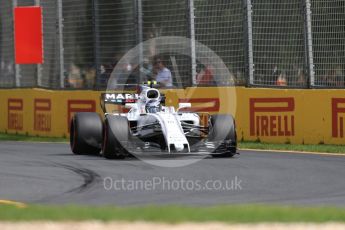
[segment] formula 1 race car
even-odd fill
[[[193,112],[188,112],[188,108],[192,108],[190,103],[180,103],[177,110],[172,106],[165,106],[165,97],[152,84],[140,86],[137,94],[114,93],[104,93],[101,97],[101,106],[105,115],[104,122],[97,113],[84,112],[76,113],[71,120],[70,127],[70,146],[74,154],[97,154],[101,153],[106,159],[121,159],[127,156],[145,153],[176,154],[180,153],[189,154],[208,154],[214,156],[227,157],[231,157],[236,154],[237,148],[237,139],[234,118],[230,115],[208,115],[205,124],[201,124],[200,114]],[[106,113],[106,106],[109,104],[121,105],[130,110],[126,113]]]

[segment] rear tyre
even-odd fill
[[[230,115],[224,115],[218,114],[220,115],[213,115],[210,120],[212,128],[208,137],[208,141],[217,143],[221,143],[216,148],[216,150],[212,153],[215,153],[220,152],[217,154],[210,154],[214,157],[232,157],[236,154],[237,148],[237,137],[235,123],[234,118]]]
[[[102,152],[104,157],[108,159],[121,159],[125,158],[128,154],[127,148],[127,144],[129,140],[130,131],[127,118],[126,117],[118,116],[108,115],[105,120],[104,127]]]
[[[83,154],[99,154],[101,149],[102,141],[102,132],[103,126],[102,121],[100,117],[97,113],[89,112],[82,112],[80,113],[76,113],[71,120],[70,127],[70,146],[73,153],[78,155]]]

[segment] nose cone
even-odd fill
[[[175,146],[176,151],[180,152],[184,150],[184,145],[181,143],[176,143]]]

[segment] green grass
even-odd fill
[[[58,221],[75,221],[90,220],[111,221],[115,220],[132,221],[145,221],[174,223],[183,222],[192,222],[215,221],[235,223],[281,222],[310,222],[319,223],[332,221],[333,222],[345,222],[345,209],[326,207],[304,207],[282,206],[244,205],[204,207],[170,206],[154,206],[132,207],[120,207],[110,206],[102,207],[98,206],[94,207],[82,206],[39,206],[35,205],[24,208],[19,208],[12,206],[4,205],[0,205],[0,221],[37,221],[41,220]]]
[[[306,145],[298,144],[300,145],[292,144],[272,144],[268,143],[244,141],[245,142],[239,142],[239,148],[248,149],[276,150],[283,150],[300,151],[315,152],[338,153],[345,153],[345,145],[328,145],[324,144],[314,145]],[[68,138],[49,137],[45,137],[33,136],[17,134],[10,134],[0,133],[0,141],[18,141],[41,142],[68,142]]]

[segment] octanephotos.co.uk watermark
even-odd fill
[[[103,178],[103,185],[105,190],[110,191],[237,191],[242,190],[242,180],[237,176],[227,179],[204,179],[206,180],[198,179],[189,179],[181,178],[173,179],[165,177],[154,177],[147,179],[135,179],[117,178],[107,177]]]

